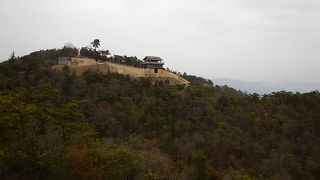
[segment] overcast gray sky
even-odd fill
[[[99,38],[101,42],[101,48],[108,49],[114,54],[134,56],[141,58],[147,55],[156,55],[165,59],[166,67],[180,71],[203,76],[209,78],[222,77],[253,81],[294,82],[320,82],[320,0],[53,0],[0,0],[0,60],[6,60],[12,51],[21,56],[36,50],[61,47],[64,43],[70,42],[79,47],[88,45],[95,38]]]

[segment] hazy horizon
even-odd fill
[[[276,83],[264,81],[249,82],[236,79],[220,78],[213,78],[215,79],[211,79],[215,85],[223,86],[226,85],[235,89],[240,90],[244,92],[252,93],[265,94],[269,94],[273,92],[285,91],[290,92],[294,92],[307,93],[313,91],[319,91],[320,89],[320,83],[305,83],[301,82],[287,83]]]
[[[59,0],[55,1],[41,0],[20,1],[16,0],[0,0],[0,18],[1,22],[0,37],[0,61],[6,60],[13,51],[19,56],[42,49],[60,48],[68,41],[79,47],[87,46],[93,39],[98,38],[101,42],[101,48],[110,50],[112,54],[135,56],[141,59],[148,55],[154,55],[162,57],[165,61],[165,66],[178,71],[210,78],[223,77],[247,81],[291,82],[320,83],[320,49],[320,1],[314,0],[176,0],[138,0],[134,1],[124,0]]]

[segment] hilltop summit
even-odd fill
[[[80,75],[84,72],[90,69],[97,72],[106,73],[118,73],[124,75],[128,75],[134,78],[145,78],[154,82],[158,81],[167,82],[172,85],[179,84],[188,85],[189,81],[186,80],[180,76],[171,72],[164,70],[163,67],[162,59],[158,57],[146,56],[148,57],[144,58],[145,62],[143,63],[141,68],[124,65],[115,63],[107,62],[97,61],[93,59],[81,57],[63,58],[58,58],[58,65],[51,67],[56,70],[62,70],[64,66],[67,66],[78,75]]]

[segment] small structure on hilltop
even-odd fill
[[[70,60],[72,59],[69,57],[58,57],[58,64],[61,65],[68,65]]]
[[[142,68],[154,69],[154,73],[158,73],[158,69],[163,69],[164,62],[163,64],[162,60],[163,61],[160,57],[150,56],[146,56],[143,60],[145,61],[141,64],[142,66]]]

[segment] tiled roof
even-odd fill
[[[146,60],[157,61],[163,61],[160,57],[152,56],[147,56],[142,60]]]

